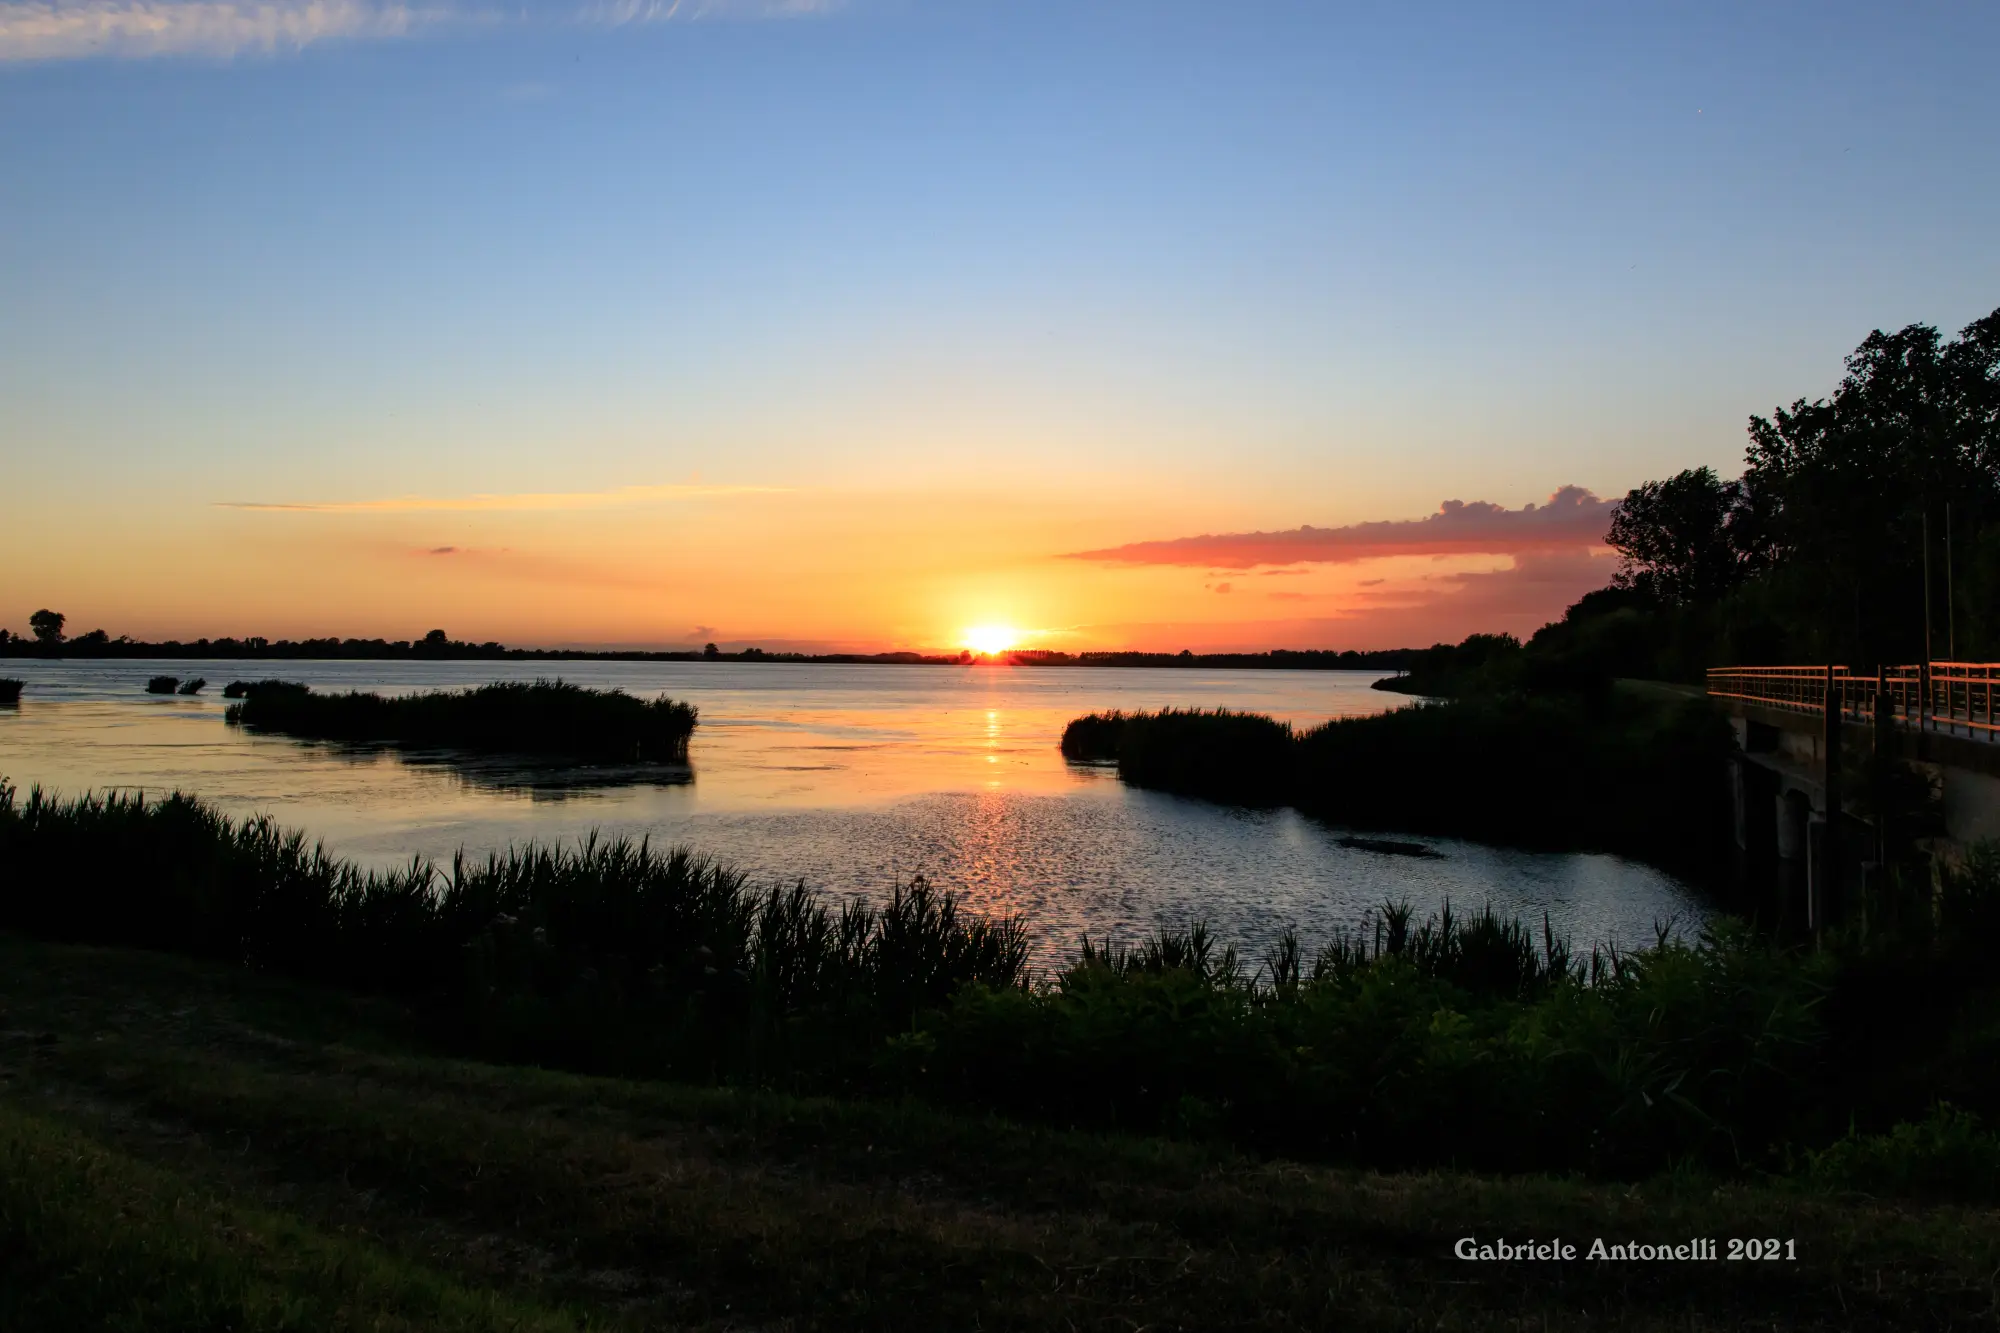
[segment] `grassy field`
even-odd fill
[[[160,955],[45,945],[0,935],[0,1327],[49,1329],[560,1328],[809,1329],[1771,1328],[1962,1327],[1995,1323],[2000,1220],[1989,1212],[1671,1176],[1637,1187],[1435,1174],[1388,1176],[1253,1160],[1201,1143],[1082,1135],[906,1106],[594,1079],[446,1060],[413,1046],[397,1007]],[[1797,1262],[1472,1264],[1450,1258],[1452,1242],[1465,1236],[1663,1242],[1694,1236],[1796,1239]]]

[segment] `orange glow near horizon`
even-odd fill
[[[989,656],[997,655],[1017,646],[1021,635],[1014,628],[1004,625],[984,625],[967,629],[964,633],[964,644],[974,652]]]
[[[759,648],[799,652],[970,651],[992,660],[1023,646],[1082,651],[1256,651],[1275,647],[1372,649],[1454,641],[1475,629],[1528,635],[1612,571],[1608,551],[1473,554],[1441,548],[1276,566],[1096,560],[1074,556],[1160,534],[1282,530],[1285,515],[1212,504],[1179,488],[1121,496],[1115,509],[1090,498],[1105,487],[866,488],[711,487],[698,493],[610,486],[607,501],[551,482],[522,493],[548,507],[430,510],[384,507],[232,509],[197,493],[163,502],[157,488],[102,490],[89,523],[0,487],[0,568],[34,571],[0,596],[0,626],[19,634],[39,606],[66,613],[72,637],[97,629],[141,639],[376,637],[405,640],[442,627],[452,638],[532,647]],[[1414,529],[1431,520],[1396,518],[1392,530]]]

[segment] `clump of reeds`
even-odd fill
[[[1116,744],[1119,776],[1134,784],[1196,796],[1260,805],[1283,802],[1293,788],[1294,736],[1291,727],[1265,716],[1227,710],[1167,709],[1151,713],[1135,713],[1123,717]]]
[[[26,683],[22,680],[11,678],[0,678],[0,706],[8,706],[18,704]]]
[[[287,691],[302,693],[309,691],[309,687],[301,683],[272,679],[259,681],[232,681],[224,687],[223,698],[233,700],[243,699],[256,692]],[[230,721],[239,721],[238,710],[232,709],[227,712]]]
[[[228,719],[254,729],[311,739],[557,756],[598,761],[684,762],[698,715],[692,705],[669,699],[643,700],[619,690],[597,690],[545,679],[532,683],[497,683],[474,689],[392,697],[360,692],[321,694],[302,686],[276,681],[246,685],[241,702],[229,709]]]
[[[1066,725],[1060,741],[1060,751],[1068,759],[1087,762],[1115,761],[1118,757],[1126,716],[1122,711],[1115,710],[1105,713],[1094,713],[1073,719]]]
[[[1369,717],[1338,719],[1299,733],[1268,717],[1219,709],[1078,717],[1064,734],[1064,753],[1117,758],[1121,778],[1136,785],[1252,807],[1283,804],[1349,827],[1447,834],[1505,843],[1629,852],[1675,865],[1711,863],[1726,851],[1730,823],[1724,761],[1733,743],[1721,719],[1699,702],[1677,709],[1595,696],[1483,697],[1421,704]]]
[[[177,694],[184,696],[194,696],[199,694],[205,687],[207,683],[205,679],[197,677],[180,684]]]
[[[1567,937],[1556,936],[1545,912],[1538,941],[1534,931],[1516,918],[1500,918],[1488,904],[1469,919],[1455,913],[1448,899],[1437,914],[1412,927],[1414,913],[1408,902],[1383,904],[1362,932],[1337,932],[1315,957],[1310,973],[1314,980],[1335,979],[1354,975],[1385,959],[1399,959],[1423,974],[1477,994],[1516,999],[1544,994],[1572,979],[1594,983],[1617,975],[1631,957],[1612,946],[1594,947],[1589,956],[1576,956]]]
[[[176,693],[181,685],[178,677],[162,675],[149,678],[144,689],[147,693],[157,695],[171,695]]]

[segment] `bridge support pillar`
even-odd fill
[[[1808,856],[1811,809],[1809,798],[1796,788],[1780,791],[1776,799],[1776,854],[1781,861],[1803,863]]]

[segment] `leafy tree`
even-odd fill
[[[1828,400],[1798,401],[1767,418],[1751,417],[1748,484],[1769,499],[1771,551],[1782,568],[1778,583],[1802,637],[1828,655],[1863,663],[1915,660],[1923,645],[1925,531],[1929,531],[1933,596],[1942,596],[1943,510],[1950,503],[1956,544],[1975,550],[2000,518],[2000,309],[1944,341],[1933,326],[1913,324],[1895,333],[1873,332],[1846,360],[1847,373]],[[1986,633],[1990,608],[1961,601],[1958,608],[1974,634]],[[1934,602],[1934,617],[1942,623],[1947,608]]]
[[[46,646],[55,646],[62,642],[62,630],[67,616],[47,609],[41,609],[32,614],[29,621],[30,627],[37,640]]]
[[[1744,483],[1722,481],[1711,468],[1701,467],[1634,488],[1614,508],[1607,541],[1623,558],[1613,584],[1672,605],[1713,600],[1733,590],[1764,564],[1762,525]]]
[[[1704,666],[1722,662],[1839,661],[1858,666],[1912,662],[1925,652],[1925,558],[1929,555],[1933,654],[1945,653],[1953,626],[1959,656],[2000,657],[2000,310],[1946,339],[1928,324],[1872,333],[1854,350],[1832,395],[1750,418],[1746,473],[1733,483],[1702,467],[1637,487],[1617,505],[1607,539],[1624,557],[1614,588],[1637,601],[1593,594],[1530,646],[1529,657],[1603,661],[1622,674],[1642,669],[1633,654],[1653,654],[1650,671],[1696,679]],[[1596,622],[1614,616],[1646,622],[1595,628]]]

